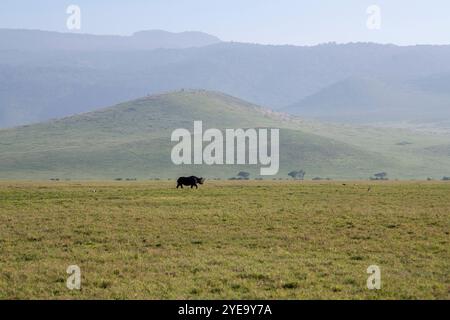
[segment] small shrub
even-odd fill
[[[282,285],[283,289],[295,289],[299,287],[298,283],[294,282],[290,282],[286,283]]]

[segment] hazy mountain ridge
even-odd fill
[[[317,116],[328,120],[331,106],[335,107],[331,113],[343,113],[339,108],[346,100],[340,100],[331,96],[330,88],[349,79],[364,79],[361,85],[354,81],[345,87],[350,93],[362,85],[368,81],[375,83],[380,96],[374,100],[380,104],[376,106],[382,113],[375,121],[404,120],[401,113],[393,114],[397,110],[406,110],[412,100],[416,112],[409,114],[419,121],[430,112],[437,118],[449,119],[445,106],[450,105],[450,97],[445,92],[450,86],[450,46],[408,46],[382,45],[366,43],[354,43],[342,45],[328,44],[309,47],[279,46],[221,42],[211,39],[213,43],[205,46],[180,49],[137,49],[132,46],[123,49],[98,50],[94,43],[88,51],[79,50],[19,51],[10,41],[0,41],[0,126],[11,126],[50,119],[93,110],[146,95],[186,88],[204,89],[225,92],[251,102],[277,110],[281,109],[304,116],[309,116],[314,105]],[[104,36],[69,34],[57,34],[63,39],[56,42],[59,47],[74,38],[85,37],[101,45]],[[156,37],[144,31],[131,37],[118,37],[122,42],[124,38],[140,39],[147,37]],[[366,120],[364,113],[358,116],[350,114],[341,120]],[[360,105],[348,106],[349,111],[361,109]],[[381,104],[396,105],[392,110]],[[327,104],[328,111],[321,111],[323,104]],[[370,94],[364,99],[373,99]]]
[[[118,51],[151,50],[161,48],[182,48],[199,47],[218,43],[222,40],[214,36],[205,33],[193,31],[176,33],[160,30],[149,30],[137,32],[130,36],[102,35],[96,35],[77,33],[63,33],[50,31],[11,29],[0,29],[0,50],[35,51]]]
[[[436,122],[445,117],[450,120],[450,93],[435,94],[412,84],[389,83],[374,79],[360,78],[348,78],[325,88],[314,94],[305,98],[299,102],[281,110],[285,112],[323,120],[333,121],[367,123],[406,121]]]

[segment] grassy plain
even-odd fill
[[[197,190],[175,190],[173,181],[146,182],[11,182],[0,182],[0,298],[88,299],[202,299],[232,299],[236,298],[251,299],[450,299],[450,184],[438,182],[353,182],[209,181]],[[81,291],[66,289],[67,267],[74,264],[80,266],[82,275]],[[382,290],[367,290],[368,265],[377,265],[381,268]]]

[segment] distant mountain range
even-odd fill
[[[409,131],[325,124],[286,117],[223,93],[198,90],[184,91],[149,96],[96,111],[42,123],[9,129],[0,130],[0,179],[126,179],[175,178],[181,175],[196,174],[211,178],[231,178],[241,170],[250,172],[252,178],[259,177],[259,166],[226,165],[222,166],[175,166],[170,159],[171,149],[175,144],[170,141],[172,130],[184,127],[192,132],[194,120],[202,120],[205,128],[280,128],[280,172],[275,178],[288,178],[288,173],[293,170],[305,170],[307,180],[315,177],[339,179],[365,179],[377,172],[387,172],[390,178],[409,178],[424,179],[428,177],[439,178],[450,173],[450,144],[448,135],[435,135],[413,133]]]
[[[205,46],[221,42],[220,38],[201,32],[188,32],[174,33],[161,30],[150,30],[137,32],[130,36],[100,35],[95,35],[75,33],[64,33],[36,30],[4,29],[0,29],[0,50],[31,51],[31,52],[44,51],[121,51],[150,50],[162,48],[185,48]]]
[[[215,37],[201,33],[187,33],[173,34],[162,31],[143,31],[128,37],[73,34],[38,31],[1,29],[0,34],[0,127],[8,127],[86,112],[142,96],[185,88],[214,90],[224,92],[259,105],[305,117],[327,120],[360,123],[420,122],[435,123],[449,121],[450,97],[450,46],[401,46],[355,43],[342,45],[328,44],[309,47],[263,45],[223,42]]]

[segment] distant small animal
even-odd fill
[[[191,188],[196,187],[197,190],[198,188],[198,184],[203,184],[205,180],[204,178],[200,178],[195,176],[190,176],[192,177],[182,177],[178,178],[177,183],[177,190],[179,187],[183,188],[183,186],[190,186]]]

